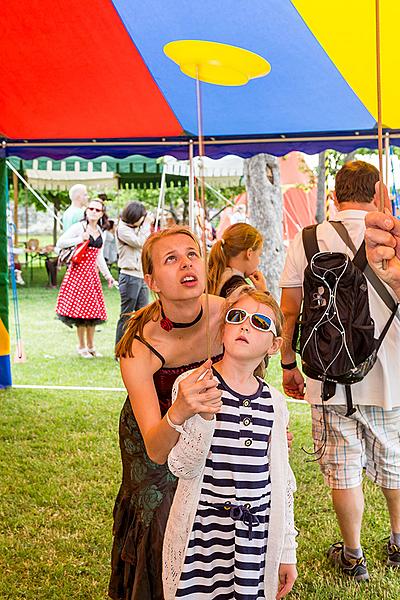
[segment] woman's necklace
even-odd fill
[[[87,229],[90,235],[94,238],[98,237],[99,233],[97,226],[96,224],[94,227],[89,224],[88,225]]]
[[[199,313],[193,321],[186,323],[172,322],[165,314],[162,305],[160,305],[161,309],[161,317],[160,324],[161,328],[168,332],[172,330],[173,328],[180,329],[192,327],[194,325],[199,322],[202,317],[203,313],[203,307],[201,306]]]

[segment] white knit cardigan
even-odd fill
[[[208,421],[196,414],[183,424],[183,430],[177,443],[170,453],[168,459],[169,468],[179,479],[177,489],[170,512],[166,528],[163,547],[163,583],[165,600],[174,600],[180,579],[192,528],[198,506],[203,480],[205,465],[213,437],[216,419]],[[271,504],[264,577],[265,593],[266,600],[275,600],[279,581],[278,574],[279,564],[296,564],[296,539],[297,532],[294,525],[294,507],[293,494],[296,489],[295,479],[289,464],[286,428],[288,421],[288,412],[285,399],[278,391],[270,387],[274,412],[274,417],[269,448],[269,460],[271,483]],[[180,380],[190,373],[186,372],[175,381],[172,400],[176,399],[177,387]]]

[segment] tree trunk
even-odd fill
[[[349,162],[354,161],[357,153],[357,150],[355,150],[348,153],[344,156],[343,162],[345,163]]]
[[[260,269],[266,277],[268,288],[276,299],[279,299],[280,293],[278,284],[284,261],[283,228],[283,203],[280,185],[280,175],[278,161],[275,157],[267,154],[259,154],[245,161],[244,168],[245,183],[248,197],[249,222],[260,231],[264,238],[264,244],[260,264]]]
[[[325,218],[325,212],[326,190],[326,172],[325,161],[326,155],[325,151],[319,153],[318,171],[317,192],[316,215],[315,213],[316,222],[319,223],[323,222]]]

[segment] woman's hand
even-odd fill
[[[221,392],[217,387],[218,383],[212,374],[211,365],[211,361],[209,360],[196,369],[179,383],[177,398],[169,410],[169,415],[174,424],[180,425],[195,414],[201,413],[205,419],[207,414],[211,417],[219,411],[222,405],[221,398]]]
[[[85,230],[82,235],[82,240],[85,241],[89,240],[89,234],[87,230]]]
[[[295,581],[297,578],[297,569],[295,564],[287,564],[281,563],[279,567],[279,581],[278,592],[276,596],[276,600],[280,599],[287,595],[292,589]]]
[[[267,290],[267,286],[266,281],[263,274],[262,275],[261,271],[255,270],[249,277],[255,288],[260,291],[266,292]]]
[[[113,286],[117,288],[118,290],[118,284],[116,280],[112,277],[111,278],[107,280],[108,284],[108,288],[112,288]]]

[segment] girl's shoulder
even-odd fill
[[[225,302],[224,298],[214,295],[209,294],[209,303],[210,313],[214,314],[217,313],[219,314],[223,307],[225,303]]]

